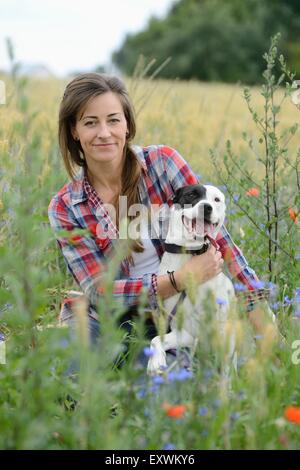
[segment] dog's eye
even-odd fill
[[[220,200],[217,196],[215,199],[215,202],[220,202]]]

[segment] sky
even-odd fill
[[[0,69],[7,69],[9,64],[5,41],[8,36],[14,44],[16,60],[29,65],[36,64],[44,64],[56,75],[63,76],[73,71],[87,71],[98,65],[109,65],[111,53],[120,47],[127,33],[139,31],[144,28],[151,16],[164,17],[175,0],[28,0],[0,0]]]

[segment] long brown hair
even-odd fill
[[[72,134],[72,130],[75,126],[77,117],[91,99],[106,92],[113,92],[118,96],[122,105],[127,124],[127,128],[126,141],[124,151],[124,162],[121,179],[121,195],[127,197],[127,208],[139,202],[138,185],[141,173],[141,165],[136,155],[129,144],[135,136],[136,130],[136,125],[134,109],[124,83],[118,77],[105,74],[93,73],[86,73],[76,77],[67,85],[60,105],[59,114],[59,121],[58,136],[60,149],[64,162],[65,167],[70,177],[74,180],[79,166],[87,169],[87,165],[80,142],[75,140]],[[134,247],[134,251],[143,251],[138,242]],[[116,222],[118,225],[118,213],[119,209],[117,201],[117,218]]]

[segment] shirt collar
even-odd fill
[[[87,199],[87,195],[84,189],[84,183],[85,173],[83,168],[80,168],[79,172],[78,173],[75,178],[75,180],[71,182],[71,196],[72,204],[74,205],[82,202],[86,200]]]
[[[88,180],[87,180],[84,168],[80,168],[80,169],[76,176],[74,181],[71,182],[71,197],[73,205],[80,203],[88,199],[88,196],[85,190],[86,183],[89,184]],[[136,145],[132,145],[133,150],[137,156],[141,164],[143,172],[147,172],[147,166],[145,160],[144,152],[142,147]]]

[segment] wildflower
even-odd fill
[[[280,308],[281,304],[279,301],[277,302],[276,302],[272,304],[271,305],[271,309],[274,310],[278,310]]]
[[[205,416],[208,412],[208,408],[206,407],[199,407],[198,414],[201,416]]]
[[[238,202],[238,201],[240,197],[240,195],[238,194],[234,194],[233,197],[234,202]]]
[[[217,304],[221,306],[223,305],[227,305],[227,301],[221,298],[217,298],[216,301]]]
[[[296,254],[295,257],[296,260],[300,260],[300,252]]]
[[[183,381],[185,380],[193,377],[193,373],[184,368],[177,371],[173,371],[169,373],[167,377],[169,382],[178,381]]]
[[[176,448],[176,446],[172,443],[168,443],[164,445],[162,449],[163,450],[175,450]]]
[[[205,437],[204,438],[208,436],[208,431],[207,430],[203,430],[201,433],[201,437]]]
[[[147,394],[147,393],[145,389],[140,389],[142,390],[137,391],[136,396],[139,398],[144,398]]]
[[[243,284],[238,283],[234,283],[234,289],[237,291],[246,291],[247,289],[247,287]]]
[[[298,212],[296,212],[293,208],[289,208],[288,213],[289,211],[289,215],[292,221],[293,220],[297,225],[298,223]]]
[[[246,195],[254,197],[258,197],[260,193],[259,189],[254,187],[253,188],[249,188],[249,189],[246,193]]]
[[[259,281],[259,280],[257,281],[253,281],[252,284],[255,289],[260,289],[264,288],[265,284],[265,282],[263,281]]]
[[[153,385],[153,386],[149,388],[149,393],[154,394],[156,394],[159,390],[159,386],[157,384]]]
[[[168,403],[164,403],[162,406],[165,411],[166,415],[173,418],[182,418],[186,411],[187,411],[187,407],[184,405],[179,405],[181,404],[175,405],[171,405]]]
[[[290,299],[287,294],[284,298],[285,305],[289,305],[293,303],[293,299]]]
[[[152,357],[155,353],[154,349],[149,347],[145,347],[143,350],[143,351],[145,355],[145,356],[150,357]]]
[[[287,420],[296,424],[299,424],[300,426],[300,407],[292,406],[288,406],[285,410],[284,415]]]
[[[232,412],[230,415],[231,422],[232,420],[233,422],[239,419],[240,417],[240,413],[238,412]]]
[[[158,375],[159,376],[154,376],[152,380],[153,382],[153,384],[158,385],[160,385],[164,383],[164,379],[163,377]]]

